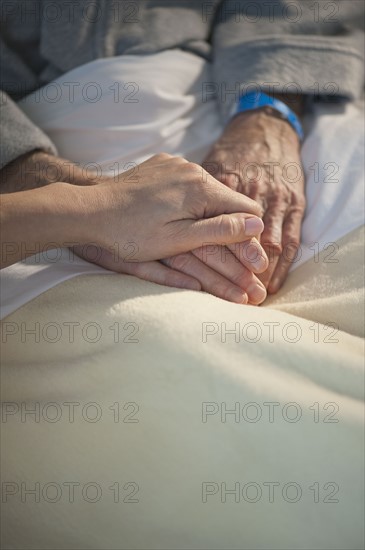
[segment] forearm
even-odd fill
[[[39,251],[49,248],[56,248],[70,246],[70,242],[83,244],[87,241],[88,229],[87,216],[88,208],[86,203],[84,190],[79,187],[64,183],[56,183],[37,189],[2,195],[0,200],[1,206],[0,226],[1,236],[1,268],[6,267]]]
[[[52,183],[63,181],[75,185],[91,185],[96,183],[95,178],[96,174],[89,170],[86,171],[76,164],[65,159],[51,155],[42,151],[34,151],[19,158],[5,166],[0,172],[0,194],[11,193],[44,187]]]
[[[249,157],[248,164],[258,162],[255,156],[255,152],[259,149],[266,148],[269,153],[268,162],[276,163],[285,149],[289,157],[292,151],[300,152],[301,144],[297,134],[291,125],[272,109],[264,107],[257,110],[242,112],[233,117],[227,126],[219,141],[221,143],[231,144],[232,150],[238,148],[251,151]],[[242,171],[246,170],[246,166],[239,166]]]

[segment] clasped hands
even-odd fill
[[[124,250],[132,250],[134,256],[104,247],[99,249],[97,263],[117,272],[126,273],[157,283],[175,287],[206,291],[218,297],[237,303],[261,304],[268,293],[274,293],[282,286],[300,245],[300,232],[305,206],[304,179],[300,156],[300,147],[297,135],[287,122],[260,111],[238,115],[229,124],[200,167],[181,158],[160,154],[139,165],[137,177],[127,193],[129,203],[139,204],[139,212],[132,211],[129,223],[130,233],[123,235]],[[166,231],[157,235],[152,230],[153,222],[163,218],[172,204],[177,216],[184,218],[175,228],[169,221],[165,227]],[[148,204],[153,194],[141,183],[147,180],[154,189],[160,183],[159,199]],[[129,171],[119,176],[118,187],[134,179]],[[189,192],[179,193],[187,179],[190,183]],[[163,192],[161,182],[176,181],[174,188],[166,184]],[[218,189],[217,180],[225,185]],[[179,239],[184,250],[179,251]],[[75,252],[83,255],[79,247]],[[187,239],[190,244],[186,251]]]

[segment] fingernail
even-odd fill
[[[228,300],[234,302],[234,303],[247,304],[248,300],[248,298],[247,294],[237,289],[233,288],[228,292]]]
[[[264,271],[267,267],[269,262],[267,257],[266,254],[262,248],[259,250],[259,254],[258,258],[253,261],[252,264],[256,269],[258,271]]]
[[[266,299],[267,293],[265,288],[261,283],[257,281],[258,282],[254,281],[246,290],[246,291],[249,297],[250,301],[256,304],[261,303]]]
[[[254,236],[258,235],[263,232],[264,226],[264,225],[261,219],[256,217],[252,217],[245,220],[245,231],[247,236]]]

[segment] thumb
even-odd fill
[[[190,250],[208,244],[225,245],[237,243],[256,237],[263,231],[264,225],[261,219],[257,217],[239,213],[233,214],[224,214],[211,218],[194,221],[186,220],[189,224],[185,229],[190,246]]]

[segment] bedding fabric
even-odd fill
[[[16,311],[2,323],[3,352],[2,379],[2,547],[9,549],[198,549],[363,549],[364,422],[363,317],[363,231],[359,228],[338,242],[337,263],[329,262],[327,250],[292,272],[284,289],[263,307],[239,306],[202,293],[165,288],[127,276],[109,275],[79,276],[54,287]]]

